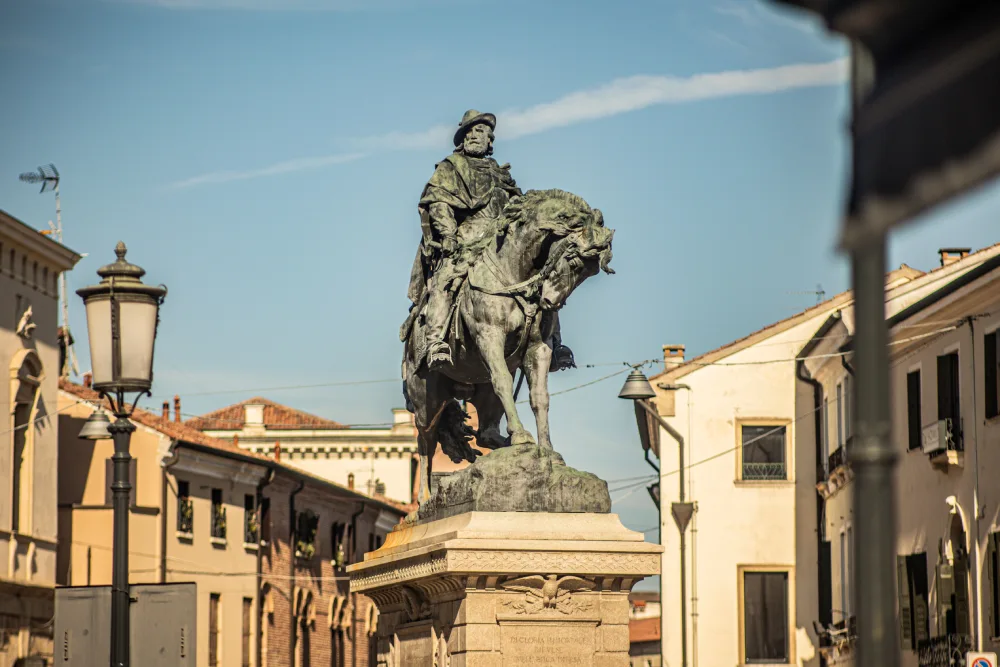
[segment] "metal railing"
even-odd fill
[[[973,649],[970,635],[950,634],[918,642],[917,654],[919,667],[966,667],[966,653]]]
[[[776,480],[783,480],[787,479],[785,462],[779,462],[759,463],[751,462],[743,462],[742,467],[742,480],[747,481]]]
[[[226,539],[226,508],[222,505],[215,505],[213,508],[212,515],[211,536],[215,538]]]
[[[177,514],[177,532],[189,534],[193,532],[193,503],[190,498],[178,497]]]

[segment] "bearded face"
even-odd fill
[[[472,127],[465,135],[463,142],[463,150],[466,155],[473,157],[482,157],[489,154],[494,137],[493,133],[488,124],[481,123]]]

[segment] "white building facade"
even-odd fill
[[[695,359],[684,361],[683,346],[664,346],[665,372],[652,378],[657,410],[685,439],[687,498],[697,506],[687,534],[686,563],[688,657],[691,667],[748,664],[820,665],[820,633],[815,623],[835,609],[850,613],[820,581],[820,573],[833,567],[829,534],[819,532],[824,506],[816,484],[826,476],[830,453],[848,438],[850,378],[840,381],[841,400],[837,402],[837,373],[826,380],[831,386],[819,403],[799,361],[801,350],[834,315],[850,309],[853,296],[848,292]],[[678,496],[678,445],[661,429],[659,442],[663,556],[661,582],[664,665],[681,663],[680,538],[668,507]],[[899,311],[1000,251],[997,247],[925,274],[904,265],[886,277],[887,310]],[[852,535],[849,521],[841,526],[847,551]],[[825,449],[817,446],[817,433],[826,430]],[[832,358],[845,374],[838,352]]]
[[[381,496],[406,504],[412,501],[416,475],[417,433],[412,414],[404,409],[393,409],[391,424],[386,427],[351,427],[288,407],[263,398],[254,398],[184,422],[216,438],[232,441],[243,449],[274,458],[312,474],[371,496]]]

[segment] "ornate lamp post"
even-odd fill
[[[114,442],[112,495],[113,499],[113,549],[111,667],[128,667],[130,661],[129,646],[128,507],[131,486],[129,476],[131,457],[129,452],[130,438],[136,427],[129,420],[140,396],[151,394],[154,343],[157,330],[159,308],[167,293],[166,286],[149,286],[142,283],[143,269],[126,261],[126,246],[120,241],[115,249],[118,260],[96,271],[102,279],[99,284],[80,289],[76,292],[84,301],[87,319],[94,389],[109,400],[116,419],[113,423],[102,425],[100,421],[108,422],[104,416],[88,420],[79,436],[91,439],[112,437]],[[126,393],[137,393],[131,407],[126,404]]]
[[[660,416],[656,409],[649,403],[649,399],[654,398],[655,393],[645,375],[637,368],[633,368],[619,394],[619,398],[633,401],[636,409],[636,416],[642,433],[646,428],[647,420],[645,415],[649,415],[678,443],[679,459],[679,501],[671,503],[671,513],[680,532],[680,574],[681,620],[681,666],[688,667],[687,648],[686,551],[686,529],[694,511],[694,503],[685,501],[685,482],[684,439],[680,433]]]

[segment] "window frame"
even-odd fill
[[[222,642],[219,641],[221,633],[222,619],[221,593],[211,592],[209,596],[208,631],[208,667],[218,667],[221,663],[221,650]]]
[[[952,418],[952,427],[954,432],[961,433],[962,421],[961,398],[962,394],[961,387],[962,376],[961,365],[961,350],[958,347],[946,350],[936,356],[937,364],[937,421],[948,418]],[[949,402],[942,394],[942,380],[941,376],[942,361],[947,358],[955,358],[953,373],[954,385]],[[951,414],[951,408],[957,409],[957,414]],[[947,407],[943,412],[942,407]]]
[[[983,334],[984,384],[984,414],[987,421],[1000,417],[1000,329],[995,328]]]
[[[738,593],[737,606],[738,628],[738,651],[739,665],[790,665],[797,654],[795,621],[796,617],[795,565],[765,564],[745,565],[737,565],[737,581]],[[746,652],[746,619],[745,578],[746,574],[769,574],[786,574],[786,604],[785,608],[786,616],[786,647],[787,653],[785,662],[766,662],[758,661],[748,662]]]
[[[794,448],[791,446],[794,441],[794,420],[789,418],[765,417],[739,418],[735,420],[735,441],[736,460],[735,483],[742,486],[770,485],[795,484]],[[768,479],[764,480],[744,479],[743,472],[743,458],[744,454],[743,433],[743,426],[754,427],[784,427],[785,431],[784,444],[784,458],[785,474],[783,479]]]

